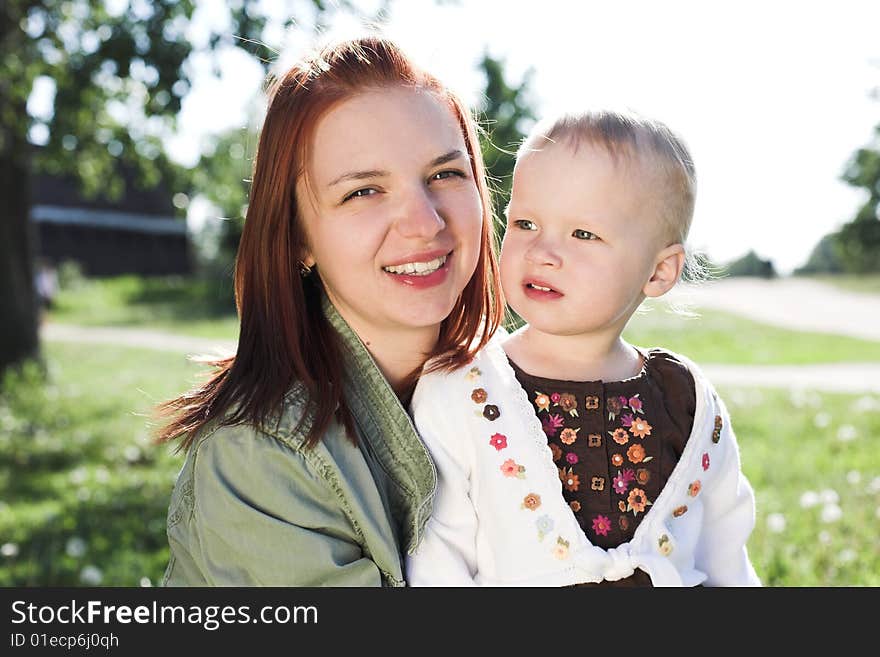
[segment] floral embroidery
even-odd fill
[[[560,470],[560,478],[565,489],[573,492],[579,490],[579,475],[573,473],[571,467],[566,470],[564,468]]]
[[[710,458],[708,453],[704,453],[702,457],[702,467],[705,472],[710,466]]]
[[[602,443],[602,439],[601,435],[597,434],[588,434],[588,447],[601,447]]]
[[[484,403],[487,399],[487,392],[482,388],[475,388],[471,394],[471,398],[475,403],[480,404]]]
[[[628,413],[621,416],[621,424],[625,427],[631,427],[633,420],[633,416]]]
[[[507,447],[507,438],[505,435],[498,433],[492,435],[489,442],[498,452]]]
[[[472,382],[476,380],[482,373],[478,367],[474,367],[469,370],[469,372],[465,375],[468,380]]]
[[[616,428],[613,432],[609,432],[616,443],[621,445],[626,444],[629,440],[629,435],[626,430],[621,428]]]
[[[662,555],[667,556],[672,552],[673,547],[668,535],[664,534],[658,538],[658,550]]]
[[[626,512],[626,505],[624,501],[623,500],[619,500],[618,505],[619,510],[622,512]]]
[[[558,461],[562,457],[563,453],[562,449],[554,443],[550,445],[550,447],[554,461]]]
[[[598,535],[607,536],[611,528],[611,524],[609,518],[603,515],[596,515],[592,521],[592,527],[594,532]]]
[[[633,488],[629,493],[627,500],[627,511],[632,510],[635,515],[644,511],[646,507],[652,504],[648,499],[644,491],[639,488]]]
[[[536,525],[538,532],[538,539],[542,541],[546,534],[550,533],[554,527],[554,520],[548,515],[543,515],[536,521]]]
[[[645,460],[646,454],[644,447],[640,444],[632,444],[627,451],[627,456],[632,463],[637,464],[642,462]]]
[[[628,405],[635,413],[639,413],[643,414],[642,402],[639,398],[639,394],[636,394],[628,400]]]
[[[585,397],[585,408],[588,410],[596,410],[599,406],[599,398],[594,395],[589,395]]]
[[[577,438],[577,432],[581,429],[564,428],[560,435],[560,439],[564,444],[569,445],[573,444]]]
[[[569,542],[564,540],[562,537],[557,537],[557,544],[554,546],[553,553],[556,558],[562,560],[567,559],[569,555]]]
[[[616,416],[622,409],[622,405],[617,397],[611,397],[606,400],[606,407],[608,411],[608,420],[614,420]]]
[[[550,395],[550,397],[551,401],[555,404],[553,405],[558,404],[558,403],[561,397],[561,393],[555,392]]]
[[[534,493],[530,493],[523,498],[522,508],[524,508],[533,511],[540,507],[541,503],[541,500],[540,496]]]
[[[570,502],[569,506],[575,513],[579,512],[581,509],[581,504],[577,500],[573,500],[575,501]]]
[[[692,497],[696,497],[699,493],[701,489],[701,480],[696,480],[690,484],[689,483],[688,490],[688,495]]]
[[[628,516],[622,515],[618,517],[618,524],[621,530],[622,531],[626,531],[629,527],[630,522]]]
[[[525,467],[516,463],[513,459],[508,459],[499,467],[505,477],[516,477],[521,479],[525,479]]]
[[[578,417],[577,409],[577,401],[575,395],[568,393],[563,393],[558,401],[558,405],[566,412],[567,412],[574,417]]]
[[[483,415],[487,420],[493,421],[499,417],[500,417],[500,411],[496,405],[486,405],[483,410]]]
[[[542,427],[548,438],[553,438],[555,435],[557,430],[563,426],[563,420],[561,416],[557,414],[550,415],[542,417]]]
[[[550,397],[543,393],[535,391],[536,396],[534,402],[539,411],[543,410],[548,412],[550,405]]]
[[[652,427],[645,419],[639,418],[634,419],[630,428],[630,432],[635,436],[639,438],[643,438],[651,434]]]
[[[623,471],[624,472],[619,471],[617,476],[613,478],[612,487],[616,493],[623,495],[628,489],[629,485],[635,478],[633,470],[628,468]]]
[[[577,455],[577,454],[570,452],[565,455],[566,456],[566,460],[568,463],[573,465],[578,463],[579,459]]]
[[[650,479],[650,472],[645,468],[640,468],[636,470],[636,481],[641,485],[646,485]]]
[[[712,438],[713,443],[718,443],[720,439],[720,436],[722,428],[722,419],[720,415],[716,415],[714,424],[714,428]]]
[[[605,479],[606,478],[598,476],[593,476],[591,479],[591,490],[598,491],[604,491]]]
[[[614,453],[611,458],[611,462],[616,468],[623,464],[624,460],[623,456],[619,453]]]
[[[682,505],[673,510],[673,517],[679,517],[683,515],[683,514],[687,512],[688,508],[686,505]]]

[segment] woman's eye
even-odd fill
[[[572,236],[578,239],[585,240],[594,240],[598,239],[598,236],[588,231],[581,229],[577,229],[573,231]]]
[[[351,199],[369,196],[379,192],[373,188],[362,188],[364,189],[359,189],[353,192],[348,195],[343,199],[343,203]]]
[[[537,230],[537,226],[530,220],[523,219],[513,220],[513,225],[523,230],[533,231]]]
[[[463,172],[456,170],[445,170],[436,173],[431,176],[429,180],[441,180],[450,178],[455,177],[459,177],[464,178],[465,176]]]

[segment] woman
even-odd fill
[[[172,495],[167,526],[171,556],[163,581],[164,585],[403,586],[402,553],[415,549],[432,506],[437,473],[404,408],[425,361],[447,370],[463,364],[492,336],[502,319],[488,191],[474,124],[461,102],[434,77],[417,69],[391,41],[366,37],[327,47],[295,66],[273,84],[255,161],[247,215],[236,263],[235,285],[241,332],[236,357],[216,361],[217,372],[205,385],[161,406],[172,417],[157,438],[160,442],[180,438],[188,453]]]

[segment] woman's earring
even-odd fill
[[[312,268],[301,261],[299,261],[299,272],[301,277],[304,278],[308,277],[312,272]]]

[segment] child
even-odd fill
[[[761,585],[745,549],[755,518],[753,491],[740,468],[738,448],[725,405],[696,365],[685,357],[660,348],[644,349],[628,344],[620,335],[645,297],[660,297],[677,284],[686,261],[685,246],[695,203],[695,171],[683,140],[661,122],[625,113],[598,110],[539,123],[519,149],[501,256],[501,276],[507,302],[527,323],[514,333],[497,335],[467,366],[451,374],[423,374],[411,401],[415,422],[437,465],[438,486],[433,515],[415,552],[407,557],[409,585],[563,586],[593,583],[658,586]]]

